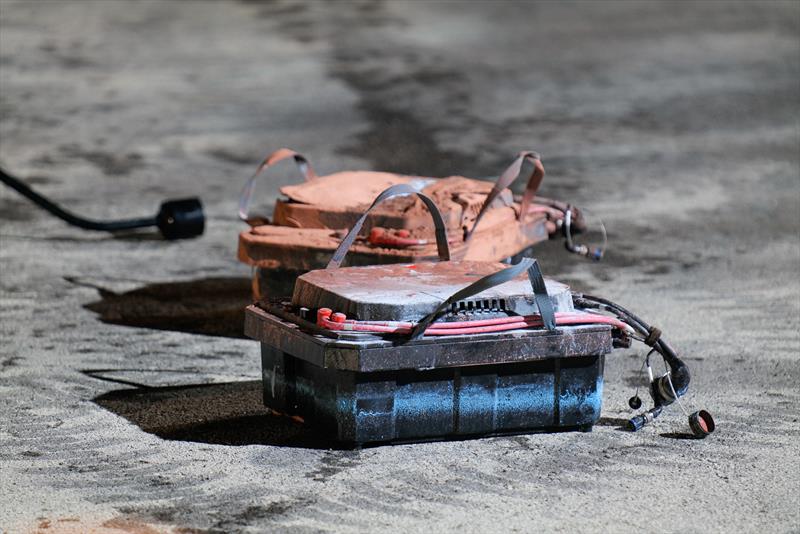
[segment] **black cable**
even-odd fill
[[[72,225],[88,230],[105,231],[117,231],[156,226],[156,217],[143,218],[115,221],[97,221],[81,217],[67,211],[33,190],[20,180],[10,175],[0,167],[0,180],[6,185],[13,189],[53,215]]]
[[[611,301],[603,298],[584,294],[574,299],[577,305],[591,308],[600,306],[617,315],[620,319],[634,327],[642,336],[648,336],[651,331],[651,326],[627,309]],[[677,355],[672,348],[663,338],[659,337],[652,346],[664,359],[671,369],[674,387],[679,395],[683,395],[688,389],[690,378],[690,374],[687,366]]]
[[[665,407],[675,401],[680,405],[679,397],[685,395],[688,390],[690,379],[689,369],[668,344],[661,337],[660,330],[654,328],[625,308],[604,298],[587,295],[575,295],[573,299],[576,306],[592,309],[602,309],[610,312],[645,336],[645,342],[661,355],[669,369],[667,374],[650,382],[649,387],[654,406],[648,410],[635,416],[628,421],[628,428],[632,431],[636,431],[655,420],[662,412]],[[695,438],[704,438],[715,431],[716,425],[712,416],[707,410],[698,410],[689,415],[689,425]],[[634,411],[642,405],[637,393],[628,402]],[[645,360],[645,365],[649,366],[650,351]],[[686,412],[681,404],[681,409]],[[665,390],[669,385],[669,391]]]
[[[647,335],[649,328],[648,324],[633,313],[619,305],[611,301],[604,298],[585,294],[582,294],[577,300],[585,299],[586,300],[596,304],[601,304],[616,312],[629,322],[636,323],[631,325],[638,328],[643,335]],[[585,304],[582,301],[581,304]]]
[[[53,215],[72,225],[86,230],[116,232],[157,226],[166,239],[178,239],[198,236],[202,234],[204,229],[204,217],[200,200],[195,198],[167,201],[162,204],[157,216],[113,221],[99,221],[86,218],[73,214],[36,192],[19,179],[9,174],[0,167],[0,179],[4,184],[13,189]]]

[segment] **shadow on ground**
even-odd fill
[[[123,293],[116,293],[100,287],[94,286],[100,292],[101,300],[87,304],[85,308],[97,313],[102,322],[113,324],[236,338],[243,338],[244,308],[252,302],[251,283],[247,277],[215,277],[188,281],[152,284]]]
[[[621,418],[601,417],[596,424],[596,425],[600,426],[613,427],[617,430],[624,431],[628,431],[628,419]]]
[[[279,415],[262,404],[262,387],[260,381],[154,387],[128,380],[106,376],[110,373],[137,369],[86,369],[82,373],[97,379],[130,386],[134,388],[111,391],[92,399],[96,404],[128,420],[145,431],[167,440],[238,446],[255,444],[318,449],[342,449],[342,445],[319,436],[308,426],[285,416]],[[100,292],[101,300],[86,304],[86,308],[98,314],[101,321],[113,324],[236,338],[243,338],[244,308],[252,302],[251,285],[249,278],[219,277],[180,282],[151,284],[121,294],[93,285]]]
[[[241,446],[254,444],[315,449],[341,449],[341,445],[320,437],[309,427],[288,417],[276,414],[262,405],[262,389],[260,380],[228,383],[161,387],[144,387],[111,391],[92,399],[96,404],[128,420],[145,431],[166,440],[185,441],[221,445]]]
[[[128,385],[136,388],[111,391],[93,398],[96,404],[126,419],[144,431],[169,441],[182,441],[231,446],[263,445],[324,450],[353,450],[353,444],[334,441],[315,432],[311,426],[273,411],[262,404],[262,381],[254,381],[159,387],[153,387],[127,380],[105,376],[108,372],[137,371],[134,369],[86,369],[82,373],[97,379]],[[602,417],[596,425],[613,427],[624,432],[627,420]],[[520,434],[513,432],[496,435],[501,436],[514,436]],[[368,446],[378,446],[382,444],[374,443]],[[422,439],[410,442],[430,441]]]

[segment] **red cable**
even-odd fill
[[[500,318],[470,321],[445,322],[432,324],[425,331],[425,335],[456,335],[486,333],[543,326],[541,317],[536,315],[528,316],[513,316]],[[318,325],[332,330],[403,334],[410,334],[416,324],[410,322],[342,320],[342,316],[337,317],[338,321],[330,320],[331,313],[330,309],[321,309],[318,313]],[[626,331],[629,328],[627,324],[615,318],[602,315],[576,312],[556,312],[556,325],[593,324],[607,324]]]

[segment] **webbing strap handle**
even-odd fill
[[[411,339],[417,339],[421,337],[426,329],[437,317],[454,303],[511,280],[515,278],[526,270],[534,292],[534,298],[544,325],[548,331],[555,331],[555,313],[540,269],[537,260],[530,258],[523,258],[520,262],[505,269],[485,276],[453,294],[439,305],[435,310],[420,321],[411,333]]]
[[[349,249],[355,240],[371,210],[385,200],[397,196],[415,194],[423,201],[432,217],[434,223],[438,255],[440,261],[450,261],[450,253],[445,224],[437,206],[429,197],[408,184],[398,184],[388,188],[378,195],[370,206],[359,218],[339,245],[325,269],[334,269],[340,267]]]
[[[286,148],[281,148],[267,156],[258,167],[256,171],[250,179],[246,183],[241,193],[239,203],[239,217],[252,226],[260,225],[268,218],[261,216],[251,216],[249,213],[249,208],[252,197],[255,190],[256,178],[270,167],[281,161],[292,157],[303,175],[305,180],[308,181],[318,178],[306,157],[296,151]]]
[[[545,175],[545,171],[538,153],[531,151],[525,151],[519,153],[516,159],[502,173],[487,196],[477,215],[474,223],[465,238],[465,242],[469,240],[486,211],[499,194],[522,176],[528,176],[528,182],[520,206],[520,210],[517,219],[524,217]],[[529,165],[523,166],[524,162]]]

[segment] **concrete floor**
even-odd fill
[[[170,244],[147,236],[116,238],[69,228],[5,189],[0,189],[0,531],[15,532],[461,531],[466,532],[787,532],[800,530],[800,236],[800,3],[426,3],[88,2],[1,2],[0,7],[0,164],[73,210],[99,218],[154,213],[162,198],[200,195],[210,220],[203,238]],[[538,249],[546,273],[617,300],[657,324],[686,358],[695,375],[688,403],[714,412],[719,431],[706,441],[685,440],[685,418],[674,408],[654,426],[634,435],[619,430],[644,352],[622,349],[608,359],[603,419],[594,431],[370,448],[358,451],[327,450],[298,425],[270,416],[260,407],[258,345],[237,336],[250,270],[235,261],[238,191],[261,157],[281,145],[304,151],[322,173],[348,168],[369,168],[434,175],[494,176],[521,148],[541,151],[548,173],[542,192],[592,209],[610,228],[611,248],[604,263],[594,265],[566,255],[556,241]],[[294,175],[288,171],[259,192],[266,205]]]

